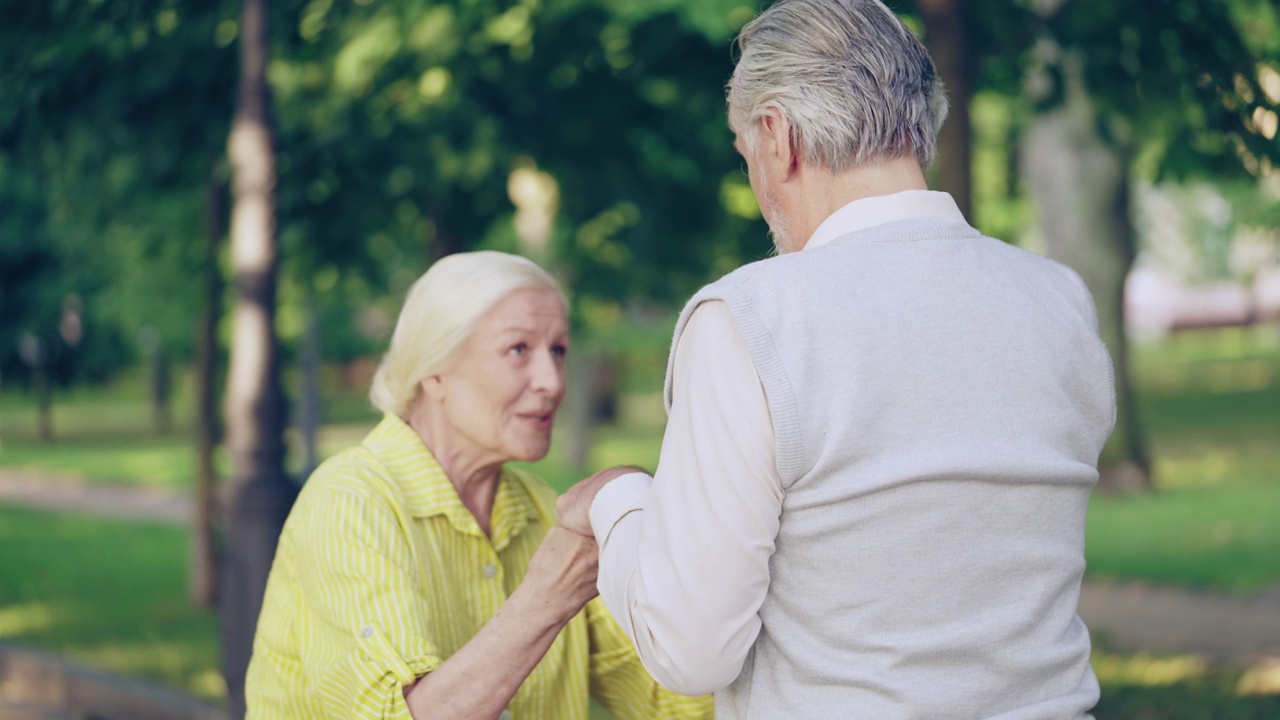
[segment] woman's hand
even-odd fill
[[[633,466],[618,466],[602,470],[577,483],[558,498],[557,503],[558,522],[563,527],[580,534],[593,536],[589,515],[591,506],[600,490],[611,481],[621,476],[637,472],[648,472],[641,468]]]
[[[551,527],[531,559],[523,582],[475,637],[435,670],[423,676],[403,691],[414,720],[496,718],[547,651],[562,628],[597,594],[596,581],[598,551],[595,540],[558,527]]]
[[[559,526],[550,528],[532,558],[520,590],[528,591],[542,612],[548,612],[557,624],[567,622],[590,600],[597,595],[598,548],[594,538],[573,532]]]

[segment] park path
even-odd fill
[[[1280,585],[1253,596],[1239,596],[1210,591],[1197,591],[1132,582],[1122,583],[1087,581],[1082,590],[1079,612],[1100,645],[1112,651],[1126,653],[1146,652],[1156,655],[1195,654],[1215,663],[1244,667],[1280,666]],[[183,524],[191,517],[190,497],[158,488],[94,485],[0,469],[0,504]]]
[[[57,477],[48,477],[23,471],[0,469],[0,503],[24,507],[63,512],[68,511],[123,518],[151,520],[171,524],[187,524],[191,518],[192,506],[189,496],[164,489],[137,485],[105,485],[84,483]]]

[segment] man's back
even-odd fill
[[[957,223],[920,219],[879,225],[820,247],[751,265],[698,293],[684,317],[703,299],[726,300],[764,386],[777,440],[777,466],[786,492],[759,637],[737,681],[717,696],[718,716],[735,718],[918,717],[1079,717],[1097,701],[1097,684],[1089,665],[1089,635],[1075,613],[1083,567],[1083,520],[1099,452],[1112,426],[1114,411],[1109,358],[1097,335],[1091,300],[1079,279],[1059,265],[1000,243]]]

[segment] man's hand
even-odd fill
[[[577,483],[557,499],[558,523],[564,528],[586,536],[593,537],[589,514],[591,506],[598,492],[611,481],[621,476],[635,472],[648,472],[641,468],[633,466],[618,466],[602,470]]]

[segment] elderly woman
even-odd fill
[[[439,260],[411,289],[369,395],[386,417],[360,444],[329,459],[309,478],[285,526],[269,580],[245,687],[250,718],[526,718],[530,720],[587,719],[589,694],[620,718],[711,717],[711,698],[686,698],[661,689],[644,670],[628,640],[595,595],[595,541],[555,525],[555,492],[535,476],[505,466],[506,462],[540,460],[549,449],[553,419],[564,393],[568,327],[565,302],[555,279],[529,260],[499,252],[475,252]]]

